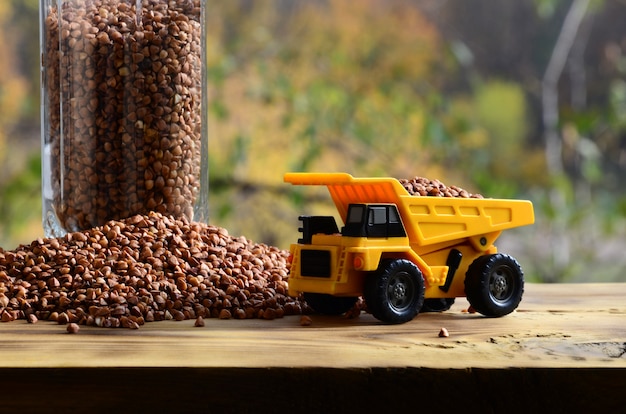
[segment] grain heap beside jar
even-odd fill
[[[112,0],[43,0],[42,27],[43,95],[44,225],[47,235],[61,235],[66,232],[88,229],[112,220],[152,211],[202,221],[206,220],[206,196],[207,188],[205,123],[203,113],[204,95],[202,4],[201,0],[144,1]]]
[[[0,250],[0,320],[7,322],[18,319],[55,321],[61,324],[74,323],[91,326],[136,328],[150,321],[173,320],[179,321],[199,318],[272,319],[307,311],[306,303],[287,295],[288,252],[265,244],[252,242],[244,237],[231,237],[226,229],[151,212],[147,215],[136,215],[124,220],[114,220],[89,230],[69,233],[59,238],[38,239],[11,251]]]

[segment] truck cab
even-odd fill
[[[392,237],[406,237],[406,232],[395,204],[350,204],[345,225],[342,229],[341,234],[346,237],[381,237],[385,238]]]

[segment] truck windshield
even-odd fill
[[[348,211],[345,225],[342,229],[342,235],[345,236],[360,237],[364,236],[363,222],[366,209],[366,206],[362,204],[353,204],[348,207]]]
[[[347,223],[355,224],[356,223],[362,223],[363,219],[363,214],[365,209],[365,205],[351,205],[348,212]]]

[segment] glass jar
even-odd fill
[[[197,221],[208,221],[208,151],[207,147],[204,0],[40,0],[40,18],[42,77],[42,172],[43,222],[45,236],[52,237],[101,225],[112,219],[120,219],[153,211]]]

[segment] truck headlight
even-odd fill
[[[359,270],[363,268],[365,262],[363,257],[360,255],[354,255],[353,260],[353,265],[354,269]]]

